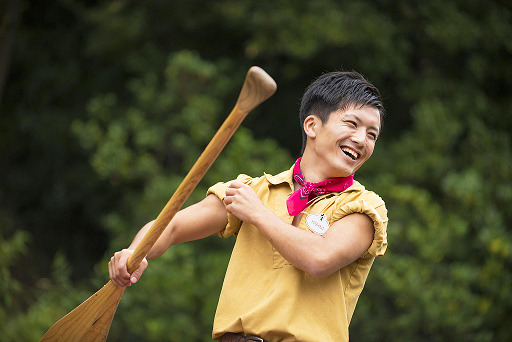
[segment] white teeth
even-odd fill
[[[358,158],[358,154],[354,151],[346,147],[344,147],[343,146],[342,151],[350,155],[354,160]]]

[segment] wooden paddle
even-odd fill
[[[261,103],[270,97],[276,91],[276,83],[268,74],[259,67],[253,66],[249,70],[237,101],[232,111],[205,149],[161,212],[153,224],[132,254],[127,263],[127,269],[130,274],[137,268],[169,223],[207,171],[248,113]],[[125,289],[117,287],[110,281],[97,292],[76,308],[54,324],[43,337],[40,341],[105,341],[111,326],[112,320]]]

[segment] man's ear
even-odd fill
[[[304,131],[308,138],[315,138],[317,134],[317,130],[321,121],[319,117],[315,115],[309,115],[304,121],[303,127]]]

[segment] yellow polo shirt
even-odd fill
[[[228,214],[228,225],[218,234],[224,238],[235,234],[236,241],[226,273],[214,321],[212,337],[216,339],[227,332],[243,333],[247,335],[256,335],[270,342],[279,341],[348,341],[348,329],[357,301],[375,257],[384,254],[387,246],[387,212],[384,201],[376,194],[367,190],[355,180],[353,185],[343,192],[323,195],[315,199],[304,211],[308,214],[316,214],[325,213],[331,225],[343,217],[352,213],[364,213],[373,220],[375,230],[373,243],[362,257],[331,275],[323,278],[314,277],[292,265],[279,254],[255,226],[241,221],[233,215]],[[265,205],[284,221],[291,224],[293,217],[289,216],[285,203],[293,190],[292,169],[275,176],[265,174],[259,179],[240,174],[237,180],[251,186]],[[223,200],[225,196],[226,183],[219,183],[208,189],[208,194],[214,194]],[[305,220],[308,215],[303,215],[298,229],[308,230]]]

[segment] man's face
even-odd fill
[[[338,110],[331,113],[327,122],[317,124],[315,129],[316,135],[314,143],[314,149],[317,155],[323,174],[322,176],[326,178],[337,177],[346,177],[356,172],[372,154],[380,131],[380,115],[378,109],[369,106],[365,106],[361,108],[350,107],[346,110]]]

